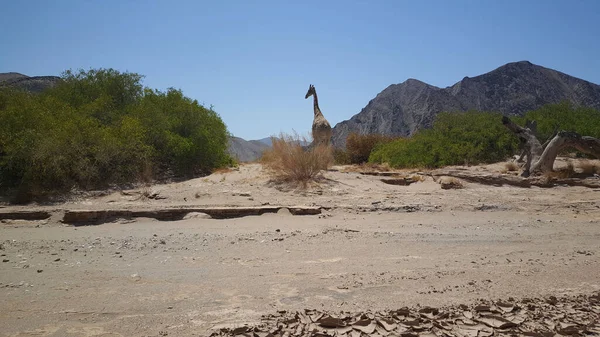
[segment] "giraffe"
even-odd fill
[[[318,99],[315,87],[311,84],[304,98],[307,99],[312,95],[314,99],[314,117],[312,127],[312,131],[313,141],[310,146],[311,147],[318,145],[329,145],[331,138],[332,134],[332,130],[330,125],[323,115],[318,105]]]

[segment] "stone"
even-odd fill
[[[200,212],[189,212],[191,213],[187,213],[183,218],[184,220],[193,219],[212,219],[212,217],[208,214]]]

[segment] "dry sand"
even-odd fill
[[[591,295],[600,291],[600,190],[582,187],[527,188],[487,186],[465,182],[465,189],[443,190],[431,178],[406,186],[386,185],[378,177],[340,171],[325,172],[326,181],[305,191],[284,189],[271,184],[259,164],[248,164],[237,170],[177,183],[95,197],[81,197],[58,205],[0,206],[0,212],[18,210],[52,210],[58,215],[42,221],[4,220],[0,224],[0,336],[185,336],[208,335],[224,327],[259,324],[263,315],[307,309],[356,312],[398,309],[405,306],[443,306],[476,303],[480,300],[535,297]],[[178,221],[161,221],[146,218],[122,219],[93,226],[71,226],[60,222],[59,212],[70,209],[145,209],[218,205],[222,206],[299,205],[323,207],[320,215],[294,216],[286,212],[222,220],[194,217]],[[467,168],[482,171],[501,171],[502,164]]]

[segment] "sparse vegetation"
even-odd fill
[[[67,192],[73,189],[96,189],[139,181],[147,182],[157,177],[188,176],[210,173],[214,168],[225,166],[232,162],[226,150],[228,133],[225,125],[216,112],[183,95],[181,91],[172,88],[164,92],[143,87],[141,83],[142,76],[134,73],[122,73],[112,69],[93,70],[63,73],[61,83],[38,95],[4,88],[0,92],[0,190],[13,192],[17,201],[25,202],[50,193]]]
[[[273,181],[280,183],[285,183],[294,184],[305,187],[312,181],[316,180],[319,176],[322,170],[326,170],[333,162],[333,152],[331,146],[320,145],[306,150],[301,145],[307,141],[297,135],[288,135],[282,134],[277,138],[272,136],[272,148],[264,152],[261,161],[270,172]]]

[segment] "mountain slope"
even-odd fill
[[[358,132],[362,134],[377,133],[390,135],[411,136],[417,129],[430,127],[436,114],[445,111],[464,111],[471,110],[500,112],[506,115],[522,115],[526,112],[550,103],[558,103],[567,99],[574,104],[600,109],[600,86],[554,70],[535,65],[527,61],[507,64],[485,74],[471,78],[467,77],[452,86],[443,89],[412,79],[399,84],[391,85],[382,91],[357,114],[349,120],[338,123],[333,129],[333,143],[337,146],[345,146],[345,140],[350,132]]]
[[[60,77],[54,76],[37,76],[31,77],[18,73],[11,72],[9,73],[0,73],[0,87],[9,87],[21,89],[25,90],[30,92],[37,93],[41,92],[46,89],[52,87],[61,80]]]
[[[19,80],[17,79],[27,78],[28,76],[18,73],[14,72],[11,72],[7,73],[0,73],[0,83],[10,81]]]
[[[238,137],[230,137],[229,141],[228,150],[230,154],[240,162],[247,162],[256,160],[260,158],[265,150],[271,147],[270,145],[264,143],[263,140],[254,140],[248,141]]]
[[[268,146],[269,147],[273,146],[272,145],[272,141],[271,137],[267,137],[265,138],[264,138],[256,140],[256,141],[264,144]]]

